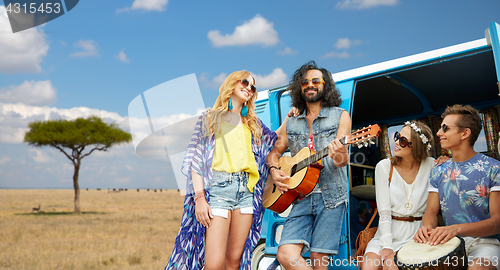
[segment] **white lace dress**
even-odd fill
[[[410,186],[405,182],[399,174],[396,168],[393,169],[393,174],[390,187],[388,185],[388,180],[390,169],[390,159],[384,159],[377,164],[375,171],[376,195],[377,206],[379,213],[379,224],[375,237],[369,242],[365,253],[370,252],[378,254],[380,250],[387,248],[394,252],[398,250],[405,244],[413,240],[413,236],[421,226],[421,221],[410,222],[395,220],[392,219],[391,215],[403,217],[422,217],[426,208],[426,202],[428,195],[428,188],[430,172],[434,165],[434,159],[429,157],[422,162],[414,182]],[[408,202],[412,204],[413,208],[409,210],[404,207]]]

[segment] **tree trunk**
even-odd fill
[[[80,193],[78,180],[79,176],[80,163],[81,162],[77,161],[75,162],[74,163],[74,170],[75,168],[73,179],[74,189],[75,193],[74,202],[74,213],[81,214],[79,201],[80,195]]]

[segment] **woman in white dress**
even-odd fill
[[[426,202],[428,190],[428,181],[431,170],[435,163],[433,158],[429,157],[432,141],[432,134],[430,128],[421,122],[406,122],[401,131],[394,134],[395,142],[394,157],[382,160],[378,163],[375,170],[376,192],[376,201],[380,217],[378,229],[373,239],[368,243],[363,262],[363,270],[388,269],[398,269],[393,260],[396,252],[405,244],[413,240],[413,236],[421,226],[421,220],[426,208]],[[393,167],[391,183],[388,182],[391,163]]]

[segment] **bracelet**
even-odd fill
[[[268,170],[269,175],[270,174],[272,169],[274,168],[275,169],[279,169],[275,166],[270,166]]]
[[[204,191],[199,191],[195,193],[194,198],[195,203],[196,201],[196,200],[202,197],[205,197]]]

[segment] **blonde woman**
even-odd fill
[[[434,159],[429,156],[433,138],[430,128],[421,122],[406,122],[400,132],[396,132],[394,137],[395,141],[394,157],[380,161],[377,165],[375,170],[376,188],[376,201],[380,216],[378,229],[374,238],[368,243],[363,262],[363,270],[386,269],[398,269],[393,260],[396,252],[405,244],[413,240],[414,235],[420,227],[422,218],[426,208],[426,202],[428,191],[428,183],[431,170],[435,164]],[[388,180],[392,170],[392,176],[390,186]]]
[[[227,269],[250,269],[252,251],[260,237],[260,229],[263,215],[262,200],[262,190],[268,173],[265,160],[276,139],[276,134],[265,126],[254,112],[257,95],[254,79],[248,71],[238,71],[229,75],[219,89],[219,95],[213,107],[202,115],[197,122],[181,171],[187,176],[185,207],[180,230],[175,241],[175,246],[165,269]]]

